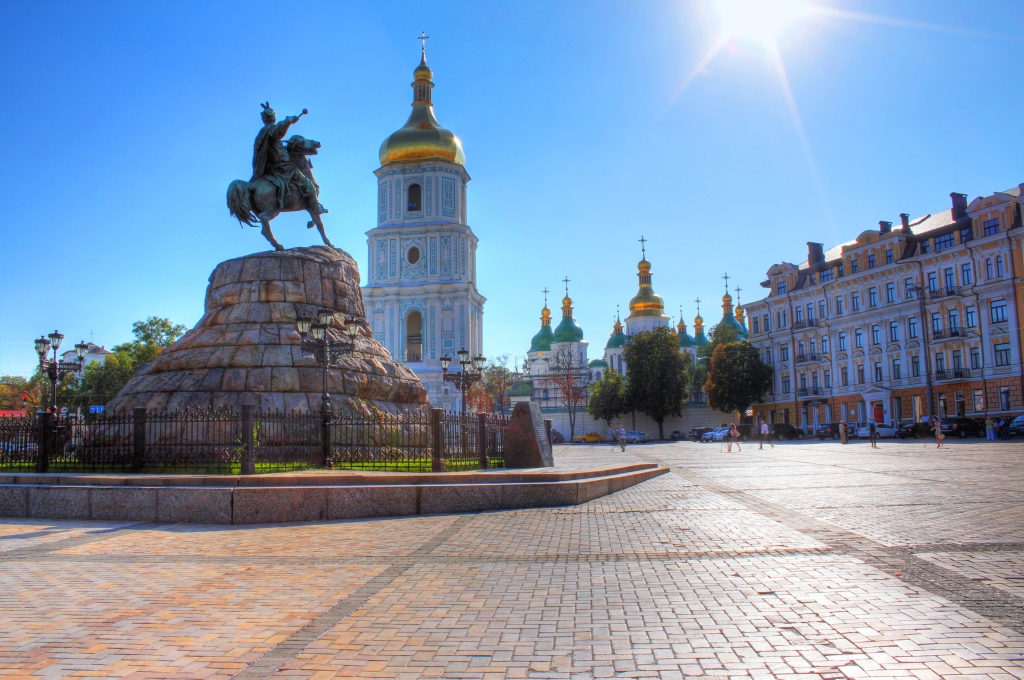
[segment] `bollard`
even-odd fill
[[[254,407],[250,404],[241,404],[242,430],[242,438],[244,449],[242,453],[241,470],[241,475],[250,475],[255,474],[254,451],[254,420],[253,415]]]
[[[487,413],[478,413],[478,420],[477,445],[480,465],[482,470],[487,470],[490,466],[487,454],[487,427],[486,423]]]
[[[445,462],[443,456],[444,439],[442,419],[443,409],[435,408],[431,410],[431,421],[433,438],[432,455],[432,472],[445,472]]]
[[[549,448],[553,451],[552,431],[553,419],[545,419],[544,424],[546,435],[549,446]]]
[[[133,443],[132,472],[142,472],[145,466],[146,417],[146,407],[135,407],[133,410]]]

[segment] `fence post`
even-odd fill
[[[553,419],[545,419],[544,422],[545,431],[549,447],[553,451],[552,431]]]
[[[241,412],[243,435],[242,439],[244,448],[241,461],[241,475],[251,475],[255,473],[254,454],[254,423],[253,414],[254,408],[252,404],[241,404]]]
[[[444,441],[443,425],[442,422],[443,409],[435,408],[431,410],[431,420],[433,436],[432,457],[432,472],[445,472],[445,462],[443,457]]]
[[[332,417],[332,410],[330,402],[325,401],[321,407],[321,426],[320,430],[321,442],[321,454],[320,467],[326,469],[330,458],[331,448],[330,425]]]
[[[490,468],[487,452],[487,427],[486,423],[487,413],[477,413],[478,421],[477,444],[479,460],[481,469],[486,470]]]
[[[146,407],[133,407],[133,447],[132,472],[141,472],[145,466],[146,419]]]
[[[48,472],[51,443],[52,443],[53,415],[48,411],[37,412],[37,425],[38,429],[37,450],[36,473],[44,473]]]

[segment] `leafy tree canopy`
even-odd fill
[[[166,318],[152,316],[143,321],[138,321],[133,324],[133,332],[137,342],[146,345],[154,345],[158,347],[166,347],[175,341],[185,333],[187,327],[180,324],[176,325]]]
[[[609,428],[613,419],[628,410],[626,399],[626,382],[622,375],[613,370],[607,370],[601,379],[591,384],[589,400],[587,405],[588,413],[596,419],[605,420]]]
[[[721,343],[715,348],[709,363],[707,380],[703,388],[710,407],[724,412],[739,411],[742,415],[754,403],[761,403],[771,384],[774,370],[761,359],[757,350],[748,341]]]
[[[671,415],[681,415],[682,405],[687,397],[692,371],[692,363],[678,350],[678,336],[671,329],[659,327],[650,331],[640,332],[624,347],[623,356],[627,366],[627,381],[626,398],[630,408],[640,411],[655,420],[659,427],[659,438],[664,439],[663,424],[664,418]]]

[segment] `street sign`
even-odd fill
[[[68,413],[68,409],[67,407],[63,407],[59,410],[62,415],[66,415]]]
[[[89,406],[89,414],[98,414],[104,412],[104,408],[103,404],[98,406]]]

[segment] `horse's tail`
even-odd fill
[[[230,214],[237,219],[242,224],[256,227],[257,219],[252,210],[250,199],[250,183],[242,180],[235,180],[229,186],[227,194],[227,204]]]

